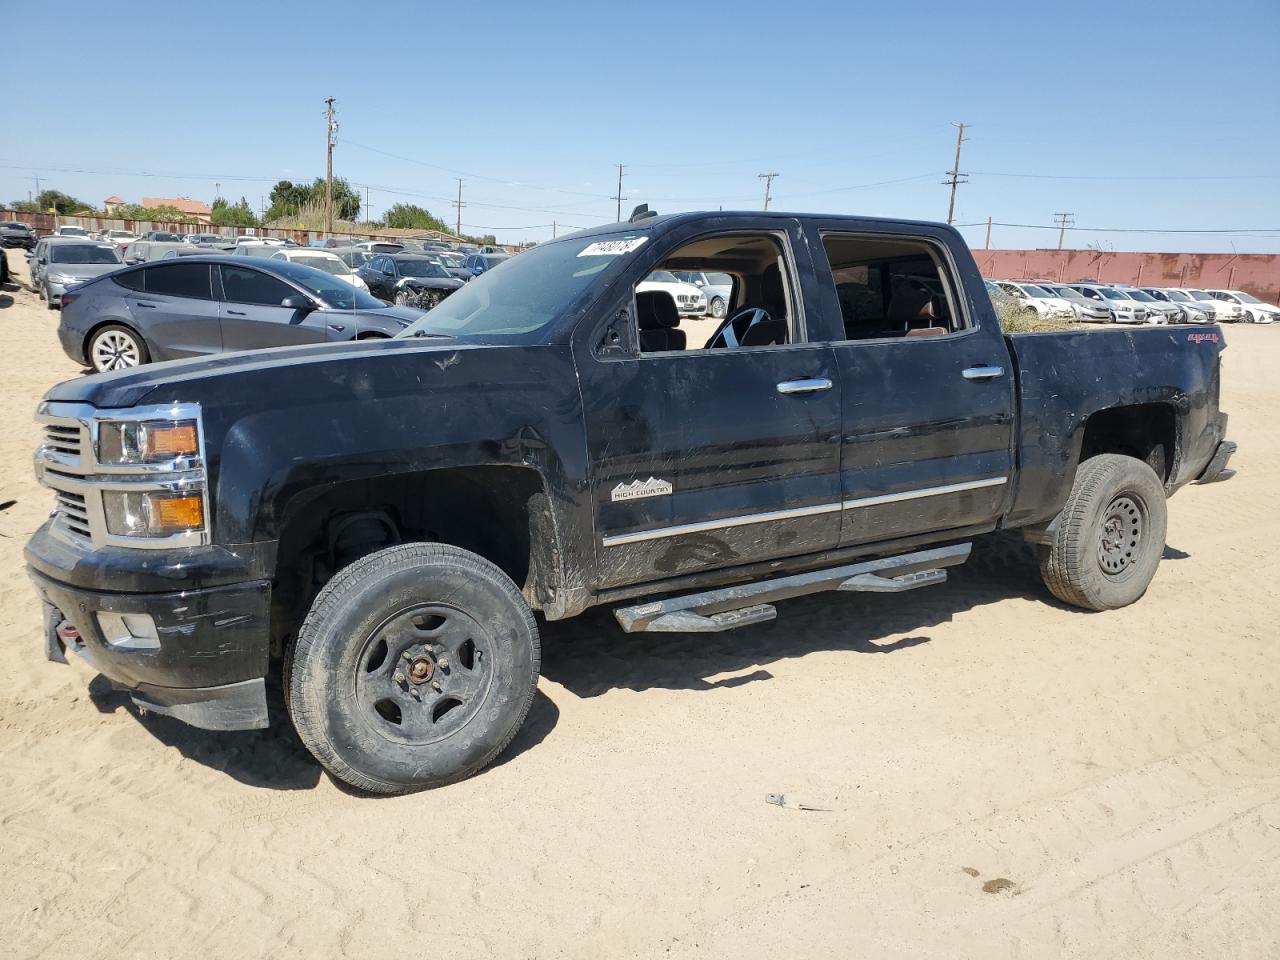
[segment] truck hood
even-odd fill
[[[148,403],[200,401],[206,382],[224,377],[249,383],[254,373],[309,368],[316,377],[327,376],[332,368],[377,351],[400,354],[432,354],[436,364],[452,365],[461,351],[513,349],[468,343],[450,338],[407,338],[370,341],[351,341],[228,353],[145,365],[120,372],[84,376],[55,385],[44,396],[45,401],[85,403],[100,408],[118,408],[136,406],[146,398]]]

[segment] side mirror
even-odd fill
[[[299,294],[296,294],[285,297],[281,302],[281,306],[287,308],[296,310],[313,311],[316,307],[315,303],[309,298]]]

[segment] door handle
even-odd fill
[[[1004,368],[1001,366],[989,365],[980,365],[967,368],[962,371],[963,377],[968,380],[978,381],[989,380],[997,378],[1004,374]]]
[[[833,382],[827,378],[806,378],[781,382],[776,385],[776,389],[780,394],[789,395],[806,394],[828,390],[833,386]]]
[[[248,315],[245,312],[232,310],[227,310],[228,315],[235,316],[244,316]]]
[[[147,302],[139,301],[135,301],[136,305],[141,308],[156,309],[156,304]]]

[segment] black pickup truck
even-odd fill
[[[483,273],[391,341],[287,348],[178,361],[63,383],[50,390],[37,413],[46,433],[36,466],[56,508],[25,549],[30,574],[45,604],[47,657],[77,653],[143,707],[212,730],[267,726],[266,677],[281,675],[287,708],[304,743],[333,775],[370,792],[392,793],[447,783],[481,770],[522,726],[540,671],[537,613],[552,621],[607,603],[625,630],[697,633],[771,620],[781,599],[823,590],[900,592],[938,582],[967,556],[973,536],[1020,527],[1039,550],[1046,588],[1062,601],[1095,611],[1126,605],[1142,596],[1163,554],[1167,497],[1185,484],[1230,477],[1226,417],[1218,411],[1221,334],[1215,326],[1100,329],[1005,336],[967,246],[952,228],[932,223],[772,213],[651,214],[639,209],[632,220],[548,242]],[[726,273],[734,282],[724,321],[680,319],[670,292],[636,288],[656,269]]]

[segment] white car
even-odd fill
[[[1159,299],[1139,288],[1127,285],[1122,288],[1124,293],[1134,300],[1144,305],[1148,311],[1148,322],[1154,324],[1164,324],[1181,322],[1182,313],[1180,309],[1169,303]]]
[[[1180,290],[1159,288],[1139,288],[1157,301],[1171,305],[1180,311],[1179,322],[1185,323],[1204,324],[1213,322],[1212,313],[1188,294]]]
[[[242,235],[235,238],[235,244],[237,247],[245,244],[268,244],[276,246],[284,246],[284,241],[278,238],[262,236]]]
[[[367,284],[351,267],[335,254],[312,248],[299,247],[283,249],[273,254],[269,259],[278,259],[300,264],[324,271],[351,285],[367,292],[368,288]]]
[[[733,280],[730,275],[722,273],[707,273],[696,271],[672,271],[677,279],[694,285],[702,291],[707,300],[706,314],[716,319],[722,319],[727,315],[728,307],[732,300]]]
[[[1244,321],[1252,323],[1271,323],[1280,321],[1280,307],[1260,300],[1252,295],[1238,290],[1211,290],[1206,291],[1217,300],[1238,305],[1244,310]]]
[[[1237,322],[1244,319],[1244,308],[1238,303],[1234,303],[1215,298],[1207,290],[1188,288],[1180,288],[1195,300],[1201,306],[1212,312],[1214,322]]]
[[[99,237],[100,240],[111,243],[118,248],[122,248],[139,239],[137,236],[125,230],[114,230],[108,229],[100,232]]]
[[[88,231],[83,227],[71,225],[58,226],[52,236],[63,237],[90,239]]]
[[[1122,290],[1102,284],[1087,284],[1075,283],[1066,285],[1088,298],[1104,305],[1111,312],[1112,322],[1119,323],[1146,323],[1149,316],[1145,305],[1131,298]]]
[[[673,296],[680,316],[701,317],[707,312],[707,299],[698,287],[680,280],[668,270],[656,270],[636,287],[636,292],[657,291],[665,291]]]
[[[1005,281],[995,281],[1006,293],[1031,307],[1043,318],[1074,320],[1077,316],[1075,309],[1069,301],[1057,296],[1034,284]]]

